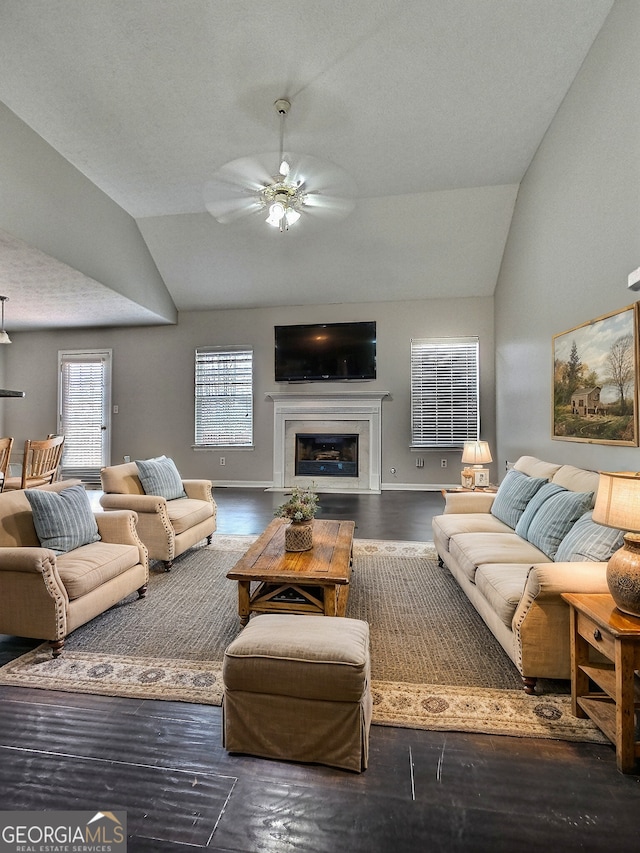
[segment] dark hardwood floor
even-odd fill
[[[639,837],[640,775],[621,775],[611,746],[372,726],[370,765],[362,774],[226,754],[221,745],[221,709],[183,703],[133,700],[0,686],[0,808],[4,810],[126,810],[131,853],[202,850],[254,853],[336,853],[400,853],[422,851],[524,851],[533,850],[636,851]],[[430,540],[430,518],[443,507],[440,493],[386,492],[381,495],[323,495],[323,516],[356,519],[358,538]],[[217,489],[219,533],[258,533],[266,526],[283,495],[245,489]],[[33,646],[33,642],[0,636],[0,664]]]

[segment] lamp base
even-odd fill
[[[624,546],[614,553],[608,562],[606,576],[608,587],[618,609],[633,616],[640,617],[640,538],[638,534],[626,533],[624,537]]]

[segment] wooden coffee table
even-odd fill
[[[284,545],[286,520],[276,517],[226,576],[230,579],[238,581],[238,608],[241,626],[247,625],[251,612],[268,613],[275,612],[306,613],[330,616],[344,616],[348,597],[355,523],[351,521],[340,521],[316,519],[313,526],[313,548],[302,552],[287,552]]]

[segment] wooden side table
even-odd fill
[[[640,741],[636,739],[636,717],[640,709],[640,680],[634,672],[640,669],[640,619],[620,612],[609,594],[566,594],[561,597],[571,606],[572,712],[577,717],[589,717],[615,745],[618,770],[624,773],[634,772],[640,753]],[[592,653],[593,649],[599,652],[599,656]]]

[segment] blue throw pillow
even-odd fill
[[[566,490],[548,498],[541,506],[529,525],[527,540],[553,560],[560,544],[576,521],[590,508],[594,493],[579,493]]]
[[[578,519],[563,539],[554,557],[557,562],[591,561],[596,562],[607,562],[615,551],[622,547],[624,531],[598,524],[592,520],[592,512],[588,511]]]
[[[516,525],[515,532],[524,539],[528,539],[528,531],[531,523],[537,512],[544,502],[553,495],[566,490],[565,488],[556,484],[548,482],[543,485],[530,500]]]
[[[169,500],[187,497],[179,472],[173,460],[165,456],[146,460],[136,461],[140,480],[145,494],[159,496]]]
[[[520,518],[529,501],[538,490],[548,481],[544,478],[533,478],[515,470],[511,470],[506,475],[499,488],[491,508],[491,513],[506,524],[515,529]]]
[[[97,523],[84,487],[79,484],[57,492],[34,489],[25,490],[25,495],[31,506],[35,530],[42,547],[47,547],[59,555],[90,543],[100,540]]]

